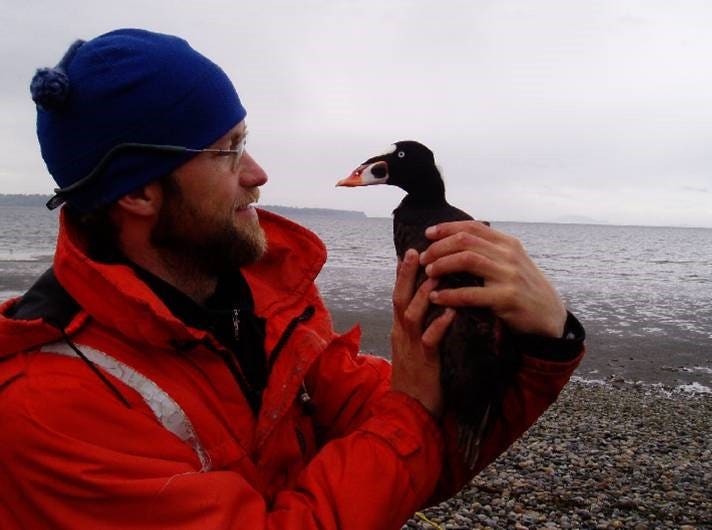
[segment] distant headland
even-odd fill
[[[50,195],[36,194],[0,194],[0,206],[26,206],[30,207],[35,206],[45,206],[46,202],[52,197]]]
[[[360,219],[367,217],[365,213],[360,211],[328,209],[324,208],[308,208],[273,205],[260,205],[261,208],[287,217],[295,215],[298,216],[315,216]],[[44,207],[46,203],[51,197],[50,195],[38,194],[0,194],[0,207],[4,206],[25,207]]]
[[[360,211],[319,208],[310,208],[294,207],[274,205],[260,205],[260,207],[271,212],[288,217],[293,215],[302,216],[306,215],[313,216],[323,216],[344,218],[357,219],[364,219],[367,217],[365,213]]]

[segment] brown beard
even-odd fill
[[[169,266],[187,273],[195,273],[204,276],[216,277],[235,271],[260,259],[266,250],[266,244],[264,232],[257,222],[252,225],[235,226],[234,208],[220,216],[216,214],[207,215],[185,198],[178,184],[171,176],[161,181],[164,199],[159,216],[150,236],[151,243],[160,250],[163,258]],[[241,204],[256,201],[259,195],[258,189],[254,188],[249,194],[241,199]]]

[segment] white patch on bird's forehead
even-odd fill
[[[393,153],[397,148],[398,147],[394,144],[392,144],[386,148],[383,152],[376,156],[382,156]]]

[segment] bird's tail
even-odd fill
[[[489,403],[486,408],[480,424],[476,426],[471,426],[460,424],[458,426],[458,447],[463,453],[464,460],[469,469],[473,470],[479,456],[481,441],[490,417],[491,403]]]

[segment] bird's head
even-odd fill
[[[400,141],[393,144],[382,154],[369,158],[352,172],[348,177],[337,182],[336,186],[353,187],[380,184],[387,184],[400,187],[411,195],[423,196],[435,194],[444,196],[444,186],[432,152],[427,146],[415,141]]]

